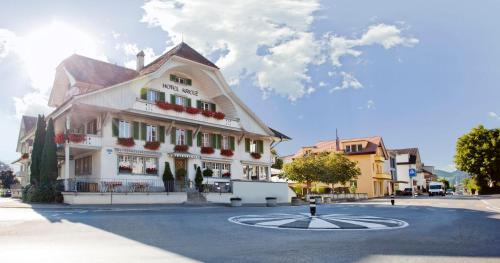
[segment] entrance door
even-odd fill
[[[183,158],[177,158],[174,160],[175,168],[175,178],[177,182],[185,182],[187,177],[187,159]]]

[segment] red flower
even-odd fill
[[[79,143],[83,142],[86,138],[87,137],[83,134],[68,134],[68,139],[70,142]]]
[[[120,166],[119,169],[119,173],[130,173],[132,172],[132,168],[127,166]]]
[[[29,158],[29,154],[28,153],[24,153],[21,155],[21,159],[28,159]]]
[[[174,108],[174,104],[158,101],[156,101],[156,105],[160,108],[166,110],[172,110]]]
[[[189,148],[188,145],[175,145],[174,150],[174,151],[179,152],[186,152],[188,149]]]
[[[214,151],[213,147],[201,147],[201,153],[204,154],[213,154],[214,152]]]
[[[155,168],[146,168],[146,173],[149,174],[157,174],[157,169]]]
[[[63,144],[65,141],[65,137],[63,133],[59,133],[55,135],[54,138],[54,142],[57,144]]]
[[[207,117],[213,117],[214,113],[214,112],[207,110],[202,110],[202,115],[206,116]]]
[[[128,147],[131,147],[135,145],[135,142],[133,138],[118,138],[117,140],[117,144]]]
[[[215,112],[213,115],[214,118],[220,120],[224,119],[225,118],[225,114],[221,112]]]
[[[226,156],[229,157],[233,156],[233,151],[229,149],[222,149],[220,153],[222,156]]]
[[[189,107],[187,107],[186,110],[186,112],[192,114],[196,114],[200,113],[201,110],[197,108]]]
[[[181,105],[174,104],[173,106],[173,110],[177,112],[181,112],[185,111],[185,107]]]
[[[261,154],[256,152],[253,152],[249,154],[255,159],[260,159],[261,158]]]
[[[231,177],[231,173],[229,172],[225,172],[227,173],[222,174],[222,177],[226,177],[227,178]]]
[[[144,148],[151,150],[155,150],[159,149],[160,145],[160,142],[158,141],[148,141],[144,144]]]

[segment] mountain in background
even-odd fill
[[[9,170],[11,170],[11,167],[10,166],[6,164],[1,161],[0,162],[0,171]]]
[[[438,177],[441,177],[446,179],[452,184],[458,184],[465,178],[467,178],[471,176],[467,173],[462,171],[456,170],[452,172],[436,169],[434,172]]]

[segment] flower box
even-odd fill
[[[204,115],[206,117],[213,117],[214,113],[214,112],[207,110],[203,110],[201,111],[202,115]]]
[[[198,114],[202,111],[200,109],[191,107],[187,107],[186,110],[187,113],[192,114]]]
[[[189,148],[188,145],[175,145],[174,150],[174,151],[179,152],[186,152],[188,149]]]
[[[222,176],[224,178],[230,178],[231,177],[231,173],[229,172],[225,172],[227,173],[223,173]]]
[[[146,173],[149,174],[157,174],[158,172],[159,171],[155,168],[146,168]]]
[[[54,138],[54,142],[57,144],[63,144],[65,141],[65,137],[63,133],[59,133],[55,135]]]
[[[160,108],[164,110],[172,110],[174,106],[174,104],[158,101],[156,101],[156,105]]]
[[[158,150],[160,146],[160,142],[158,141],[148,141],[144,144],[144,148],[146,149],[153,150]]]
[[[221,120],[225,118],[225,114],[221,112],[215,112],[214,114],[213,112],[213,117],[216,119]]]
[[[130,167],[124,166],[120,166],[119,169],[119,173],[132,173],[132,168]]]
[[[21,159],[23,159],[24,160],[29,158],[29,153],[24,153],[21,155]]]
[[[261,158],[261,154],[256,152],[253,152],[249,154],[255,159],[260,159]]]
[[[212,147],[201,147],[201,153],[204,154],[213,154],[214,152],[214,148]]]
[[[230,157],[234,155],[233,151],[229,149],[222,149],[220,152],[221,155],[223,156]]]
[[[185,107],[181,105],[173,104],[173,110],[177,112],[184,112],[186,108]]]
[[[128,147],[131,147],[135,145],[135,142],[133,138],[118,138],[117,140],[117,144]]]
[[[79,143],[83,142],[86,138],[85,134],[68,134],[68,140],[71,142],[75,143]]]

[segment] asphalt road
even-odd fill
[[[390,206],[388,200],[378,199],[360,203],[344,203],[318,206],[318,215],[329,214],[359,216],[371,216],[397,219],[409,223],[406,227],[394,229],[366,230],[342,230],[320,231],[262,228],[228,222],[229,217],[248,215],[262,215],[282,213],[295,215],[308,212],[308,206],[295,207],[283,206],[273,208],[259,207],[248,207],[234,208],[218,206],[209,207],[155,206],[40,206],[33,208],[13,208],[6,199],[0,201],[0,259],[4,262],[189,262],[197,261],[208,262],[385,262],[500,262],[500,199],[493,197],[484,199],[439,197],[435,198],[423,197],[415,199],[398,199],[394,207]]]

